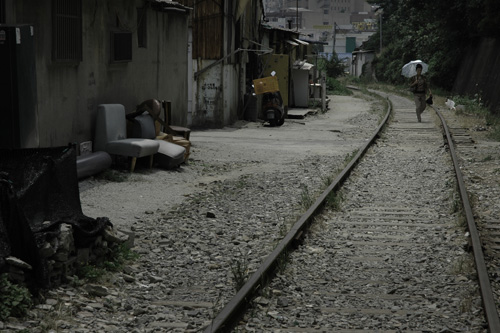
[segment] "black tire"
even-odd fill
[[[285,117],[283,113],[279,112],[277,109],[275,113],[275,118],[277,119],[276,122],[276,126],[281,126],[283,125],[285,121]],[[278,118],[279,117],[281,118]]]

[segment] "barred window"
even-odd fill
[[[76,62],[82,60],[82,0],[53,0],[53,51],[52,53],[54,61],[67,62]]]

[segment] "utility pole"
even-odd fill
[[[298,27],[299,23],[298,19],[299,20],[298,2],[298,0],[296,0],[296,30],[297,32],[299,28]]]
[[[375,9],[374,12],[379,14],[379,29],[380,37],[379,35],[380,47],[380,52],[382,52],[383,43],[382,38],[382,24],[383,8],[377,5],[376,6],[372,6],[372,9]]]
[[[333,27],[333,52],[331,53],[335,53],[336,41],[336,26],[337,26],[336,22],[334,22]]]
[[[382,52],[382,45],[383,47],[382,38],[382,17],[383,11],[382,9],[379,13],[380,22],[379,26],[380,36],[380,52]]]

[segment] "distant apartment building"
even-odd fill
[[[377,30],[378,24],[378,15],[373,7],[363,0],[264,0],[264,4],[266,19],[269,25],[299,31],[301,38],[305,40],[319,42],[318,53],[329,56],[335,51],[341,58],[346,58],[349,63],[353,52]]]

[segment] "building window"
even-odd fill
[[[124,62],[128,62],[132,61],[132,32],[128,31],[111,31],[111,63]]]
[[[54,61],[65,62],[78,62],[82,60],[82,4],[81,0],[53,0],[52,4],[53,16],[53,50],[52,55]]]
[[[147,11],[146,7],[142,7],[144,8],[138,8],[137,11],[137,31],[138,47],[141,48],[146,48],[147,46],[147,14],[146,16]]]

